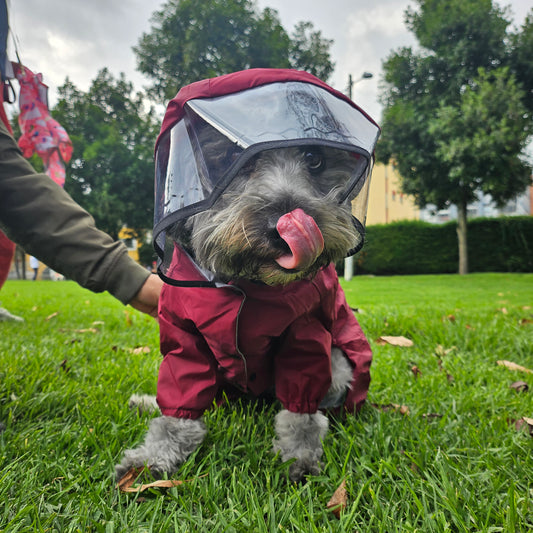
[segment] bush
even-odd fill
[[[355,256],[356,272],[360,274],[392,275],[397,274],[425,274],[456,273],[458,268],[458,259],[456,223],[452,222],[440,225],[417,221],[403,221],[384,225],[376,225],[367,227],[366,241],[362,251]],[[533,216],[517,217],[483,218],[473,219],[468,222],[468,239],[469,271],[474,272],[533,272]]]

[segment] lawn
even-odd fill
[[[24,324],[0,322],[0,419],[7,428],[0,435],[0,531],[191,532],[466,532],[524,532],[533,530],[533,441],[523,417],[533,418],[533,374],[496,364],[503,359],[533,370],[533,274],[477,274],[466,276],[357,277],[343,286],[372,345],[374,358],[369,400],[359,416],[331,422],[331,430],[324,442],[324,472],[299,485],[287,482],[288,466],[270,452],[273,430],[272,421],[278,406],[262,406],[250,403],[219,407],[205,415],[209,433],[205,442],[174,477],[188,482],[170,489],[150,489],[137,495],[117,491],[112,469],[124,450],[141,441],[150,417],[128,410],[127,401],[132,392],[154,393],[159,360],[156,321],[122,305],[108,295],[90,293],[71,282],[8,281],[0,293],[2,305],[26,319]],[[339,519],[326,506],[341,481],[346,480],[347,504]],[[414,342],[411,348],[380,343],[381,336],[403,336]],[[529,384],[530,390],[509,387],[519,379]]]

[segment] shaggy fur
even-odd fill
[[[353,168],[353,159],[342,150],[311,148],[292,148],[264,151],[244,167],[212,208],[175,225],[171,232],[172,237],[190,254],[201,267],[211,271],[222,281],[242,279],[253,280],[269,285],[283,285],[312,276],[322,267],[341,259],[360,242],[361,236],[353,225],[350,204],[339,204],[339,190],[332,185],[339,182],[339,174],[346,176]],[[115,468],[119,477],[132,467],[151,465],[152,471],[173,473],[201,442],[205,434],[203,422],[162,416],[153,420],[143,444],[137,448],[126,452],[123,461]],[[299,481],[307,474],[315,474],[319,471],[322,452],[322,440],[327,433],[328,421],[322,413],[300,414],[283,410],[276,416],[274,448],[284,461],[293,460],[289,474],[291,480]],[[275,260],[289,251],[288,245],[280,236],[276,228],[279,218],[296,209],[301,209],[314,219],[323,236],[324,246],[311,265],[302,270],[282,268]],[[341,406],[352,379],[352,367],[340,349],[332,348],[332,385],[321,407]],[[130,403],[143,411],[156,409],[155,401],[152,397],[135,396]]]

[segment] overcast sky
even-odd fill
[[[7,0],[10,24],[21,60],[29,68],[35,72],[42,72],[45,83],[50,87],[49,96],[50,104],[54,105],[57,100],[56,88],[64,83],[66,76],[81,90],[87,90],[100,68],[107,67],[115,77],[121,72],[140,89],[150,83],[135,70],[135,57],[132,50],[142,33],[150,30],[150,15],[166,2],[160,0]],[[379,122],[381,109],[377,100],[378,84],[381,74],[381,64],[391,51],[401,46],[415,44],[403,21],[403,13],[412,2],[408,0],[257,0],[259,8],[270,7],[276,9],[286,30],[290,32],[298,21],[311,21],[324,37],[334,40],[331,52],[336,68],[328,83],[342,91],[346,90],[349,74],[357,81],[365,71],[374,73],[373,79],[360,81],[353,88],[353,99]],[[501,5],[510,5],[516,25],[520,26],[532,5],[531,0],[501,0]],[[13,37],[8,40],[8,59],[16,60]]]

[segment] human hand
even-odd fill
[[[133,307],[138,310],[157,318],[158,310],[158,302],[162,287],[163,287],[163,282],[158,275],[152,274],[146,279],[144,284],[136,295],[129,303]]]

